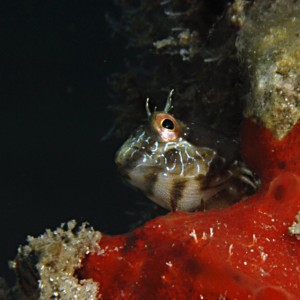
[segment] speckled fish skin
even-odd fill
[[[116,156],[116,161],[120,174],[132,185],[140,190],[150,199],[159,205],[169,210],[192,211],[226,207],[255,192],[257,188],[257,182],[251,171],[242,163],[236,161],[230,165],[211,148],[197,147],[187,140],[186,126],[181,122],[177,120],[166,111],[148,114],[149,118],[148,122],[137,129],[122,146]],[[160,132],[157,128],[156,120],[161,115],[165,118],[170,118],[177,123],[179,133],[177,137],[170,141],[163,139]]]

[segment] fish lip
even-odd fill
[[[117,171],[119,175],[123,178],[127,180],[130,180],[129,172],[128,168],[126,168],[121,165],[117,165]]]

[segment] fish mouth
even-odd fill
[[[121,166],[117,166],[117,171],[120,176],[126,180],[130,180],[129,170]]]
[[[116,165],[118,174],[126,180],[130,180],[131,178],[129,174],[134,168],[135,170],[136,164],[135,162],[127,161],[121,163],[121,162],[116,161]]]

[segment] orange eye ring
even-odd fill
[[[167,113],[162,112],[158,112],[154,114],[153,113],[152,125],[155,130],[159,135],[164,142],[175,141],[181,136],[181,127],[177,120],[171,115]]]

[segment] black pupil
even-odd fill
[[[173,121],[169,120],[171,119],[166,119],[162,122],[162,126],[167,129],[172,130],[174,129],[174,125]]]

